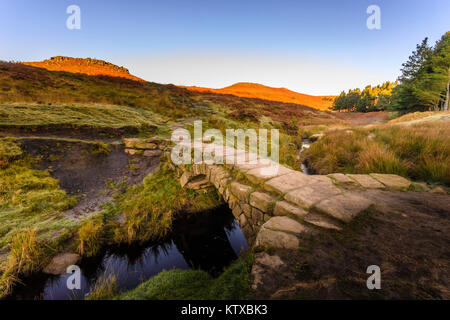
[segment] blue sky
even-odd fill
[[[420,41],[428,36],[433,43],[450,28],[450,0],[402,0],[282,1],[180,0],[122,1],[64,0],[44,1],[0,0],[0,60],[38,61],[57,55],[98,58],[127,67],[131,73],[153,82],[204,86],[218,88],[242,81],[255,82],[311,94],[336,94],[345,89],[397,79],[401,65]],[[73,3],[81,8],[81,30],[66,29],[66,8]],[[381,30],[370,30],[366,28],[367,8],[372,3],[381,8]]]

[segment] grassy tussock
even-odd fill
[[[118,293],[117,276],[112,272],[108,274],[107,269],[102,276],[98,279],[91,290],[89,296],[84,300],[110,300],[114,298]]]
[[[11,163],[7,168],[0,170],[0,250],[8,249],[9,244],[15,235],[28,228],[34,228],[39,236],[40,239],[49,240],[54,238],[57,231],[60,237],[77,225],[76,223],[62,216],[61,212],[71,207],[75,204],[76,200],[67,196],[67,195],[59,186],[57,180],[50,177],[49,173],[30,169],[34,160],[28,159],[23,159]]]
[[[11,242],[9,256],[7,264],[8,265],[7,269],[14,268],[17,274],[22,274],[26,275],[41,269],[45,260],[44,247],[37,239],[37,234],[35,229],[27,229],[16,235]]]
[[[19,145],[16,143],[14,138],[1,138],[0,141],[0,169],[5,168],[6,168],[11,161],[18,158],[22,155],[22,151]]]
[[[310,149],[305,151],[303,158],[307,161],[310,167],[320,174],[326,174],[335,172],[358,173],[392,173],[408,177],[412,179],[446,184],[450,186],[450,126],[447,122],[422,123],[408,126],[402,125],[384,125],[369,129],[363,129],[353,130],[352,133],[342,130],[329,132],[324,138],[311,145]]]
[[[76,200],[68,197],[66,193],[59,188],[58,181],[50,177],[48,173],[31,169],[33,159],[27,158],[10,163],[5,169],[0,169],[0,251],[9,252],[0,281],[0,296],[8,293],[21,275],[38,271],[43,265],[50,253],[46,245],[56,246],[67,238],[75,227],[76,223],[62,216],[61,212],[69,208],[75,204]]]
[[[185,299],[202,300],[206,299],[211,300],[240,300],[248,298],[251,292],[250,283],[250,277],[251,267],[253,263],[253,255],[247,254],[240,258],[228,268],[218,278],[214,279],[204,271],[191,270],[185,271],[179,270],[165,271],[160,273],[148,281],[131,291],[120,295],[117,299],[126,300],[180,300]]]
[[[38,241],[37,234],[35,229],[26,229],[14,236],[10,245],[10,250],[5,270],[0,279],[0,297],[9,293],[12,288],[19,280],[19,276],[24,275],[29,275],[41,269],[47,261],[46,249],[43,244]]]
[[[216,192],[209,192],[205,194],[197,194],[181,187],[179,181],[174,178],[173,172],[163,163],[159,170],[155,173],[146,177],[141,185],[131,187],[123,194],[118,197],[114,205],[109,207],[109,214],[114,215],[122,214],[124,222],[113,228],[114,241],[118,243],[131,243],[135,241],[141,242],[160,239],[166,235],[171,229],[174,214],[181,211],[194,212],[210,209],[215,207],[220,204],[220,199]]]
[[[77,251],[83,256],[90,257],[96,255],[100,249],[103,242],[102,235],[103,237],[103,224],[100,222],[94,220],[96,219],[89,219],[78,231],[78,242]]]

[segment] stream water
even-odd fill
[[[36,299],[53,300],[82,299],[88,295],[96,280],[103,276],[107,276],[112,273],[117,277],[117,284],[120,291],[130,290],[164,270],[179,269],[198,269],[206,271],[213,276],[217,276],[248,247],[246,240],[227,205],[223,205],[217,209],[189,216],[183,215],[174,222],[173,229],[170,235],[164,241],[157,243],[149,243],[138,246],[115,246],[104,248],[98,256],[84,259],[79,263],[82,273],[80,290],[68,290],[66,284],[69,274],[60,276],[52,276],[44,274],[36,274],[27,279],[22,279],[22,284],[17,286],[11,295],[6,299]]]
[[[300,159],[301,157],[301,155],[305,149],[309,149],[312,142],[310,139],[303,139],[302,141],[302,145],[297,158]],[[302,162],[301,165],[302,172],[309,175],[313,174],[313,171],[308,168],[305,162]]]

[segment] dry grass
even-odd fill
[[[7,269],[11,269],[14,268],[17,274],[29,274],[40,269],[45,261],[43,252],[44,252],[43,246],[37,239],[37,233],[35,229],[26,229],[14,237],[10,245],[9,259],[7,265],[8,265]]]
[[[116,296],[118,292],[117,280],[117,276],[114,274],[113,270],[109,271],[111,269],[107,268],[104,272],[103,276],[98,278],[90,292],[89,296],[84,300],[110,300]]]
[[[216,191],[203,194],[199,194],[181,187],[179,181],[174,177],[174,173],[168,168],[166,163],[162,163],[159,170],[155,173],[150,175],[145,178],[142,185],[130,187],[127,191],[116,199],[115,203],[107,208],[107,215],[114,216],[123,215],[123,223],[113,225],[114,241],[118,243],[122,243],[143,242],[151,240],[157,240],[166,236],[171,229],[174,214],[183,211],[190,213],[211,209],[220,204],[220,199]]]
[[[39,270],[44,266],[48,259],[48,254],[45,253],[46,249],[44,245],[38,241],[36,229],[26,229],[14,236],[10,245],[10,250],[5,270],[0,279],[0,297],[9,293],[10,291],[16,283],[20,282],[19,277],[23,275],[29,275]]]
[[[173,86],[168,86],[147,82],[141,82],[117,77],[99,76],[94,76],[57,71],[51,71],[16,63],[0,62],[0,103],[25,102],[45,105],[62,104],[91,104],[116,105],[152,111],[164,115],[169,118],[181,118],[194,113],[195,109],[187,91]]]
[[[103,227],[102,223],[91,218],[78,230],[78,245],[77,249],[79,253],[83,256],[90,257],[96,255],[100,249],[103,241],[102,242]]]
[[[368,173],[373,172],[398,174],[415,180],[442,183],[450,186],[450,124],[444,120],[439,122],[421,123],[407,126],[401,125],[382,125],[368,129],[360,129],[350,132],[343,130],[329,132],[323,139],[311,145],[311,148],[304,153],[304,158],[312,169],[321,174],[326,174],[334,172],[359,173]]]
[[[20,157],[22,155],[22,151],[20,147],[13,138],[4,138],[0,139],[0,169],[5,168],[6,168],[11,161],[16,159]]]

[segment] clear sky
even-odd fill
[[[81,0],[0,0],[0,60],[39,61],[57,55],[97,58],[127,67],[132,74],[154,82],[219,88],[238,82],[255,82],[311,94],[338,94],[342,90],[396,79],[402,64],[423,38],[428,36],[433,43],[450,28],[450,0],[314,0],[309,1],[259,0],[151,0],[147,1]],[[381,8],[381,30],[370,30],[366,27],[367,7],[374,4]],[[73,3],[81,8],[81,30],[68,30],[66,8]]]

